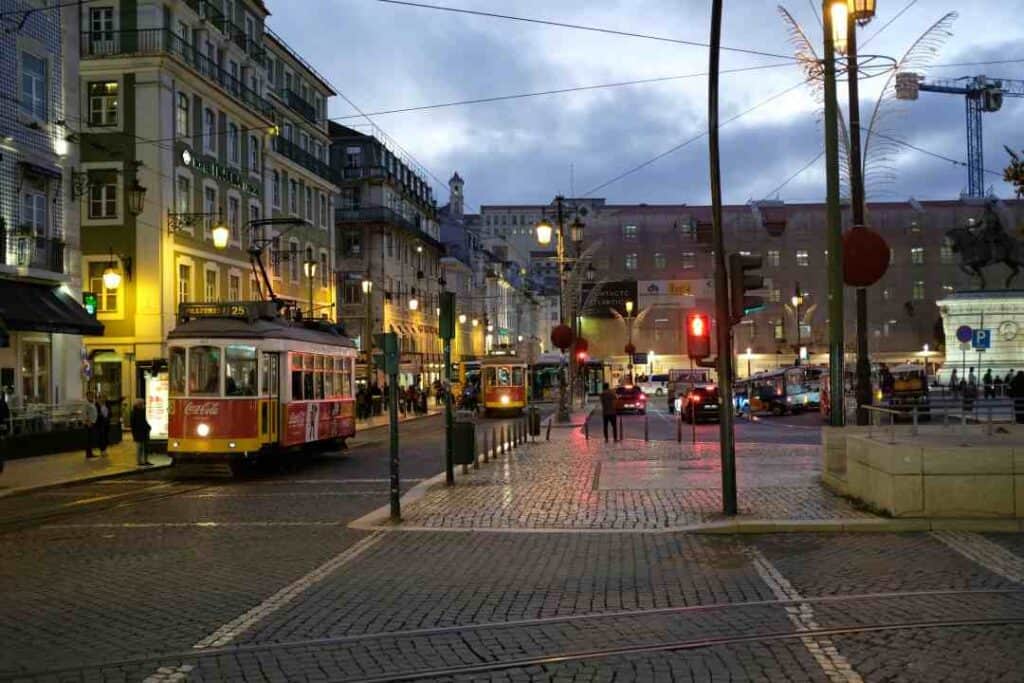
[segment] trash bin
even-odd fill
[[[534,405],[529,406],[527,411],[529,434],[531,436],[539,436],[541,433],[541,425],[539,409]]]
[[[453,458],[454,464],[461,465],[469,465],[474,463],[476,442],[475,435],[475,423],[471,421],[458,421],[453,423]]]

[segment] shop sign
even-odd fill
[[[227,183],[233,187],[256,196],[260,196],[260,188],[258,184],[249,180],[238,170],[221,164],[210,157],[197,157],[186,148],[182,153],[182,160],[184,164],[207,176]]]
[[[622,316],[626,316],[626,301],[637,302],[637,282],[633,280],[596,283],[588,283],[583,285],[582,289],[583,315],[588,317],[605,318],[615,317],[613,310]],[[634,307],[634,315],[639,311]]]
[[[163,440],[168,438],[169,406],[169,381],[167,372],[161,372],[154,376],[147,372],[145,376],[145,392],[146,398],[145,402],[146,418],[151,427],[150,438],[157,440]]]

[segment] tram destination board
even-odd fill
[[[242,319],[251,321],[261,317],[273,317],[274,313],[273,305],[260,301],[250,302],[196,303],[180,303],[178,316],[180,321],[199,318],[229,318]]]

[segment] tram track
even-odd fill
[[[344,635],[335,637],[236,643],[220,647],[186,649],[101,661],[85,662],[74,667],[17,673],[18,679],[110,670],[150,670],[156,666],[177,666],[186,663],[193,668],[230,658],[269,658],[286,663],[290,658],[346,659],[364,666],[372,654],[403,648],[403,656],[378,662],[380,671],[356,671],[334,680],[369,682],[414,680],[478,675],[505,670],[625,656],[703,649],[737,644],[852,635],[895,630],[1010,626],[1024,624],[1024,589],[975,589],[856,594],[631,610]],[[812,606],[823,616],[820,628],[802,628],[786,618],[787,611]],[[457,651],[476,660],[447,666],[418,665],[416,659]]]

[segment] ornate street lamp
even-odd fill
[[[373,285],[372,281],[367,274],[363,279],[361,283],[362,292],[366,295],[369,295],[372,291]]]
[[[848,13],[850,17],[858,22],[862,26],[867,24],[875,16],[876,6],[875,0],[848,0]]]
[[[553,227],[550,222],[543,218],[535,227],[537,240],[540,245],[545,246],[549,245],[551,243],[553,232]]]
[[[833,42],[835,51],[841,54],[845,54],[847,49],[848,41],[848,32],[849,10],[847,0],[833,0],[829,7],[833,36]]]
[[[574,244],[578,246],[583,241],[583,237],[585,225],[578,216],[577,216],[570,225],[570,237]]]
[[[309,284],[309,312],[308,317],[312,320],[314,308],[313,291],[314,281],[318,264],[316,260],[305,260],[303,263],[303,267],[304,273],[308,280]],[[216,244],[216,237],[215,239],[215,246]]]
[[[120,273],[116,270],[112,261],[111,261],[105,269],[102,276],[104,287],[109,290],[116,290],[120,286],[122,278]]]
[[[147,189],[140,184],[136,178],[131,185],[126,190],[126,197],[128,210],[133,216],[137,216],[142,213]]]
[[[213,227],[211,233],[213,244],[216,249],[225,249],[228,244],[230,236],[230,230],[222,223],[218,222],[218,224]]]
[[[458,321],[460,324],[464,324],[467,322],[467,318],[466,314],[463,313],[458,315]]]

